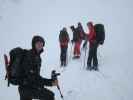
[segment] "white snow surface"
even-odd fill
[[[30,49],[31,47],[31,40],[34,35],[40,35],[45,38],[46,44],[44,52],[41,56],[42,58],[42,62],[41,75],[47,78],[50,78],[51,71],[54,69],[61,73],[61,76],[59,76],[59,84],[62,92],[64,96],[64,100],[133,100],[133,85],[133,70],[132,66],[133,48],[132,42],[133,44],[133,24],[133,1],[131,0],[0,0],[0,100],[19,100],[19,96],[18,91],[16,86],[7,87],[7,81],[4,80],[5,72],[5,68],[4,63],[3,54],[8,54],[11,49],[19,46],[23,48]],[[84,51],[82,51],[81,59],[75,60],[71,59],[72,55],[71,50],[71,43],[69,43],[68,56],[68,66],[65,68],[60,68],[59,62],[60,50],[59,46],[58,37],[60,31],[63,27],[67,27],[71,40],[72,38],[72,33],[69,26],[73,25],[77,26],[77,22],[81,22],[85,31],[88,32],[86,24],[89,21],[93,21],[95,25],[97,23],[101,23],[105,24],[106,36],[104,45],[99,47],[98,50],[99,68],[100,72],[92,71],[86,71],[84,65]],[[47,87],[55,93],[55,100],[61,100],[59,92],[56,87]]]

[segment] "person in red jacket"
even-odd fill
[[[67,56],[67,51],[69,39],[69,36],[66,28],[64,27],[60,32],[59,36],[59,40],[60,44],[61,52],[60,56],[61,66],[66,66],[66,62],[67,58],[66,60]]]
[[[98,45],[96,41],[96,35],[93,24],[92,22],[88,22],[87,24],[89,31],[88,37],[89,45],[89,53],[87,63],[87,69],[91,70],[94,69],[94,70],[98,70],[98,64],[97,53],[97,49]],[[93,60],[93,66],[91,65],[92,63]]]
[[[74,26],[72,26],[70,27],[73,33],[73,39],[71,40],[73,44],[74,42],[74,53],[73,51],[74,57],[73,56],[74,60],[76,58],[80,58],[80,47],[82,40],[79,29],[77,28],[79,27],[75,28]]]

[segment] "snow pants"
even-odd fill
[[[92,65],[92,60],[93,62],[93,67],[97,67],[98,65],[97,52],[98,45],[99,44],[95,43],[93,45],[89,47],[89,53],[87,62],[87,66],[90,67],[92,66],[91,63]]]
[[[74,56],[80,56],[80,49],[81,41],[77,41],[76,43],[75,41],[74,50]]]
[[[61,47],[61,52],[60,56],[61,66],[66,66],[67,54],[67,48],[69,47],[65,46],[67,47]]]

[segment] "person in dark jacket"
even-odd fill
[[[67,52],[69,40],[69,36],[66,28],[64,27],[60,32],[59,36],[59,40],[60,44],[61,52],[60,56],[61,66],[66,66],[67,64]]]
[[[23,76],[22,81],[18,88],[20,96],[20,100],[30,100],[34,99],[47,100],[54,100],[54,93],[51,91],[45,88],[44,86],[56,86],[58,83],[58,81],[56,80],[43,78],[40,74],[41,60],[40,55],[43,51],[43,46],[44,48],[45,43],[44,39],[40,36],[34,36],[32,40],[32,49],[27,51],[22,62],[22,65],[23,69],[22,67]]]
[[[76,29],[74,26],[72,26],[70,27],[73,33],[73,36],[72,43],[74,43],[74,50],[73,54],[74,52],[74,57],[72,58],[80,58],[80,47],[82,40],[80,33],[77,27]]]
[[[86,35],[83,28],[82,24],[79,22],[78,23],[78,28],[77,26],[78,31],[80,34],[80,38],[83,40],[85,40],[85,37]]]
[[[87,25],[89,29],[88,39],[89,43],[89,53],[87,63],[87,69],[91,70],[94,69],[94,70],[98,70],[98,64],[97,53],[97,49],[98,45],[96,41],[96,35],[93,24],[92,22],[88,22]],[[93,60],[93,65],[91,65],[92,63]]]
[[[81,48],[85,49],[87,45],[87,35],[84,31],[82,24],[79,22],[78,23],[78,28],[77,26],[78,31],[80,34],[81,40],[84,40],[83,47]]]

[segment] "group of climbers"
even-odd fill
[[[70,28],[73,34],[73,38],[72,38],[71,42],[74,46],[73,57],[73,59],[77,59],[80,58],[81,54],[80,48],[81,50],[81,44],[84,39],[83,48],[87,45],[87,42],[89,42],[89,50],[87,62],[87,69],[90,70],[98,70],[98,64],[97,53],[97,49],[99,45],[104,43],[105,37],[105,33],[103,24],[95,24],[94,26],[93,21],[92,23],[91,21],[87,23],[88,30],[89,31],[85,33],[83,27],[81,23],[79,22],[77,27],[73,26],[75,25],[70,26]],[[67,51],[69,40],[70,42],[69,35],[66,28],[64,27],[60,32],[59,36],[59,40],[60,44],[61,52],[60,56],[61,66],[66,66],[67,64],[66,65],[67,59]]]

